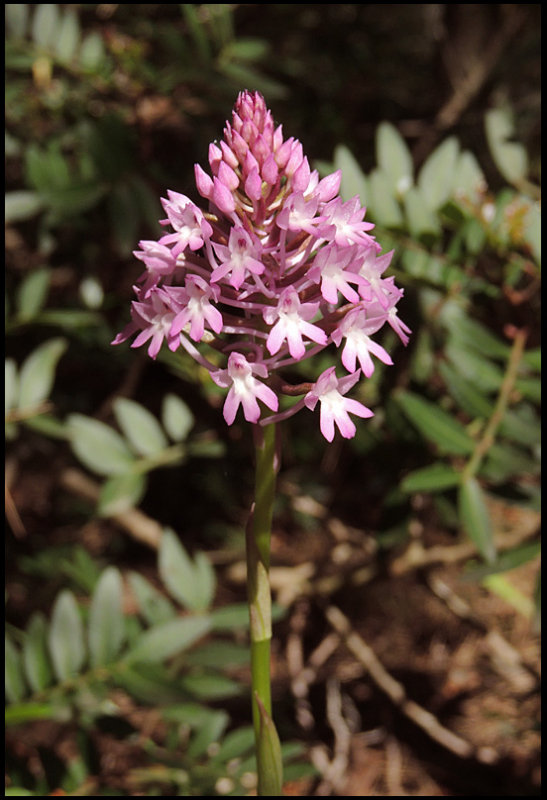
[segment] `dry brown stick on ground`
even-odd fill
[[[405,688],[390,675],[381,663],[374,652],[353,629],[349,620],[337,607],[330,605],[325,612],[327,619],[334,629],[340,634],[349,650],[368,671],[372,679],[402,712],[439,744],[461,758],[475,758],[483,763],[492,764],[497,760],[497,755],[491,748],[476,748],[468,742],[450,731],[439,723],[435,716],[413,701],[407,698]]]

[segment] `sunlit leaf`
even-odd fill
[[[127,440],[137,453],[143,456],[156,455],[168,446],[168,442],[158,421],[144,406],[130,399],[121,397],[114,401],[113,408],[116,419]]]
[[[77,674],[84,664],[86,653],[83,625],[76,600],[72,592],[64,589],[57,597],[53,609],[48,636],[48,646],[55,673],[58,679],[62,681],[72,677]]]
[[[402,227],[404,222],[402,212],[387,176],[381,169],[377,168],[371,172],[368,178],[370,197],[369,203],[370,211],[370,215],[377,224],[390,228],[398,228]]]
[[[122,646],[125,635],[124,617],[122,606],[122,597],[123,589],[121,575],[115,567],[107,567],[102,574],[94,590],[89,611],[88,634],[91,665],[96,666],[110,663],[118,654]]]
[[[181,678],[181,683],[183,688],[199,699],[212,701],[226,699],[240,695],[243,689],[241,684],[224,675],[201,673],[203,674],[186,675]]]
[[[349,149],[343,145],[338,145],[335,150],[334,155],[334,166],[335,170],[341,169],[341,178],[340,195],[345,202],[357,195],[359,196],[361,205],[364,206],[369,202],[369,191],[366,177],[357,161]]]
[[[455,137],[449,137],[433,151],[422,166],[418,178],[418,186],[427,205],[433,211],[440,209],[452,195],[456,179],[456,166],[459,153],[459,143]]]
[[[204,593],[204,588],[201,584],[203,580],[203,567],[201,563],[202,558],[196,562],[191,558],[174,532],[166,528],[163,533],[159,549],[158,566],[161,579],[171,595],[175,599],[191,610],[202,610],[208,607],[211,599],[211,593],[208,586]]]
[[[211,626],[210,619],[205,616],[189,616],[166,621],[156,625],[143,633],[136,644],[124,658],[129,662],[160,662],[188,648],[209,632]]]
[[[515,132],[513,111],[507,107],[489,109],[485,115],[485,127],[486,135],[492,156],[500,172],[509,183],[515,183],[525,178],[528,171],[528,158],[524,146],[511,140]]]
[[[16,404],[18,395],[18,381],[17,366],[14,360],[10,358],[5,360],[5,411],[6,415]]]
[[[489,512],[486,503],[483,491],[475,478],[471,477],[461,483],[458,498],[458,509],[461,522],[466,532],[477,548],[479,552],[487,562],[493,562],[496,556],[496,550],[493,537],[493,531]]]
[[[388,178],[392,194],[397,196],[405,194],[412,184],[413,178],[413,161],[407,144],[395,126],[385,120],[378,125],[376,137],[376,152],[378,165]]]
[[[37,612],[32,615],[26,628],[26,634],[23,649],[23,658],[25,673],[30,686],[36,692],[43,690],[52,680],[52,670],[47,648],[47,622],[45,617],[41,612]]]
[[[184,401],[176,395],[172,394],[168,394],[163,398],[161,418],[163,426],[172,440],[176,442],[180,442],[185,440],[194,424],[194,418],[192,413]]]
[[[124,474],[131,470],[134,463],[134,456],[126,443],[118,433],[106,424],[81,414],[71,414],[67,420],[68,426],[71,437],[71,446],[76,456],[91,470],[101,475],[115,475]]]
[[[31,25],[31,31],[32,37],[36,45],[46,49],[54,45],[59,32],[60,15],[57,4],[36,4],[34,14]]]
[[[207,719],[191,739],[186,750],[189,758],[195,759],[205,754],[212,745],[218,745],[219,742],[229,722],[229,715],[224,710],[215,710]]]
[[[20,322],[26,322],[32,319],[44,305],[50,284],[51,276],[51,270],[46,267],[35,270],[29,274],[19,286],[16,299],[17,317]]]
[[[403,199],[405,214],[410,232],[417,239],[426,234],[436,235],[440,233],[440,225],[438,219],[428,206],[424,200],[420,188],[411,186],[405,194]]]
[[[463,151],[458,155],[453,186],[454,195],[457,199],[466,198],[473,202],[477,202],[486,187],[484,174],[474,154],[469,151]]]
[[[26,695],[27,691],[24,680],[20,653],[9,637],[5,634],[5,690],[6,698],[11,702],[18,702]]]
[[[154,625],[165,622],[175,617],[176,613],[173,604],[148,581],[138,573],[133,572],[129,576],[129,583],[138,603],[140,613],[149,625]]]
[[[102,37],[97,32],[90,32],[83,40],[79,52],[79,62],[81,67],[86,70],[93,71],[98,70],[105,58],[105,52]]]
[[[54,382],[57,363],[66,350],[68,344],[65,339],[56,338],[47,341],[37,347],[26,359],[21,367],[19,375],[19,390],[18,409],[26,409],[38,405],[48,398]]]
[[[55,52],[60,61],[65,62],[70,62],[75,54],[80,41],[80,27],[78,18],[73,10],[68,9],[63,13],[55,43]]]
[[[137,473],[127,473],[113,476],[102,485],[97,506],[97,511],[100,516],[107,517],[121,514],[138,505],[145,493],[147,485],[147,480],[145,475]]]
[[[17,222],[22,222],[31,219],[41,212],[44,208],[44,198],[37,192],[29,190],[14,190],[6,193],[5,198],[5,224],[11,224]]]

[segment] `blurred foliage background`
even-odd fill
[[[6,690],[8,724],[7,794],[246,794],[253,791],[252,733],[247,720],[244,587],[237,577],[253,480],[252,449],[246,425],[225,426],[220,411],[222,395],[193,362],[167,351],[153,363],[142,352],[109,344],[129,318],[129,303],[138,268],[131,254],[139,239],[158,237],[161,198],[169,188],[195,198],[193,164],[206,162],[208,143],[219,138],[239,90],[260,90],[286,134],[297,137],[321,175],[341,167],[344,200],[358,193],[385,251],[394,248],[393,271],[405,292],[400,316],[414,331],[407,349],[385,335],[396,366],[377,364],[373,377],[359,387],[360,398],[376,412],[352,440],[325,445],[311,413],[287,420],[276,514],[273,564],[294,573],[276,588],[279,642],[289,638],[293,610],[301,594],[312,598],[305,650],[312,650],[326,630],[319,608],[335,599],[357,630],[366,630],[366,587],[353,578],[365,567],[383,578],[409,572],[416,589],[433,547],[464,548],[457,575],[521,615],[534,642],[539,632],[540,352],[540,4],[6,4],[6,451],[7,587]],[[311,753],[316,740],[331,743],[329,726],[308,731],[295,717],[283,652],[278,650],[277,691],[291,793],[350,793],[343,783],[329,783]],[[518,774],[534,795],[535,744],[531,743],[516,770],[508,747],[507,794]],[[456,789],[458,769],[447,768],[437,784],[446,793],[475,793],[478,783]],[[367,702],[349,687],[352,702],[363,716]],[[509,578],[524,566],[528,583],[518,586]],[[325,700],[317,692],[311,699],[318,720]],[[373,793],[392,794],[379,778]],[[331,362],[319,356],[317,374]],[[396,623],[396,606],[385,619]]]

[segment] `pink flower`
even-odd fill
[[[245,418],[248,422],[256,423],[260,416],[260,409],[258,405],[257,398],[266,404],[273,412],[278,410],[278,400],[273,390],[253,377],[253,371],[266,379],[267,371],[263,365],[249,363],[244,356],[233,351],[229,356],[227,369],[211,373],[211,377],[216,384],[225,388],[230,387],[223,409],[223,415],[228,425],[233,423],[240,405],[242,405]]]
[[[270,331],[266,344],[268,351],[273,355],[278,352],[283,343],[287,340],[290,355],[297,360],[303,357],[306,349],[302,338],[303,335],[315,342],[322,345],[327,344],[327,337],[324,331],[316,325],[309,322],[316,314],[320,303],[301,303],[297,291],[290,285],[281,292],[277,308],[266,308],[263,312],[264,319],[270,325],[277,319]]]
[[[314,410],[318,400],[321,404],[320,413],[320,428],[323,435],[330,443],[333,439],[335,432],[335,423],[344,438],[352,438],[355,434],[356,428],[349,416],[350,413],[363,418],[373,417],[373,412],[358,401],[342,397],[359,380],[360,371],[339,380],[335,376],[335,367],[329,367],[321,374],[313,388],[304,398],[304,403],[310,410]]]
[[[406,345],[411,330],[399,319],[397,306],[404,293],[386,273],[393,253],[382,254],[358,197],[344,202],[339,195],[341,170],[320,179],[317,170],[312,170],[301,143],[293,137],[285,138],[260,93],[243,91],[239,95],[221,141],[209,145],[207,171],[196,163],[194,177],[202,208],[182,193],[170,190],[162,201],[167,217],[160,222],[169,229],[156,241],[141,241],[134,254],[147,270],[137,279],[130,323],[113,341],[117,344],[134,335],[133,348],[148,343],[148,353],[154,359],[165,341],[171,351],[181,347],[227,391],[223,417],[232,425],[242,404],[245,420],[265,425],[291,416],[304,407],[321,403],[320,424],[324,436],[331,442],[336,425],[344,437],[354,436],[355,426],[349,414],[367,417],[373,413],[359,402],[343,397],[361,376],[371,377],[376,359],[391,365],[391,355],[371,337],[388,324]],[[340,350],[342,363],[349,374],[337,380],[334,366],[326,369],[306,395],[300,385],[291,387],[282,371],[296,362],[303,373],[305,360],[334,344]],[[300,398],[279,408],[279,394]],[[261,418],[262,404],[275,414]],[[208,359],[208,347],[214,348],[215,359]]]
[[[370,377],[374,371],[374,364],[371,357],[371,353],[381,360],[385,365],[393,365],[392,359],[384,348],[370,338],[370,334],[374,333],[382,327],[385,320],[385,316],[374,317],[368,321],[365,308],[358,306],[347,313],[338,327],[331,335],[335,345],[340,346],[342,338],[347,339],[342,355],[342,363],[350,373],[354,373],[356,369],[356,361],[358,360],[365,376]]]

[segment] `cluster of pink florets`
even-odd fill
[[[393,362],[385,349],[371,338],[387,322],[406,345],[410,331],[398,317],[396,305],[404,292],[395,286],[393,277],[383,277],[393,253],[381,254],[357,196],[344,203],[339,195],[340,170],[320,180],[317,171],[311,170],[298,139],[284,139],[259,93],[240,92],[231,123],[226,123],[223,142],[209,145],[210,174],[195,165],[196,190],[209,202],[206,212],[184,195],[170,190],[162,201],[167,218],[160,223],[172,229],[157,241],[141,241],[134,255],[146,266],[134,289],[137,297],[131,307],[132,321],[113,342],[119,343],[136,333],[132,348],[149,342],[148,354],[155,359],[165,339],[172,352],[181,346],[206,369],[216,384],[228,390],[223,411],[226,422],[232,425],[241,404],[246,421],[267,424],[321,403],[320,428],[327,440],[332,442],[336,425],[344,438],[354,437],[355,426],[348,414],[369,418],[374,413],[359,402],[343,396],[358,382],[362,371],[368,378],[374,370],[373,355],[387,365]],[[313,383],[286,385],[280,371],[316,354],[333,344],[341,350],[341,360],[347,374],[337,379],[334,365],[325,370]],[[279,413],[279,395],[300,396],[291,407]],[[207,358],[207,346],[224,355],[223,369]],[[263,418],[259,400],[273,413]]]

